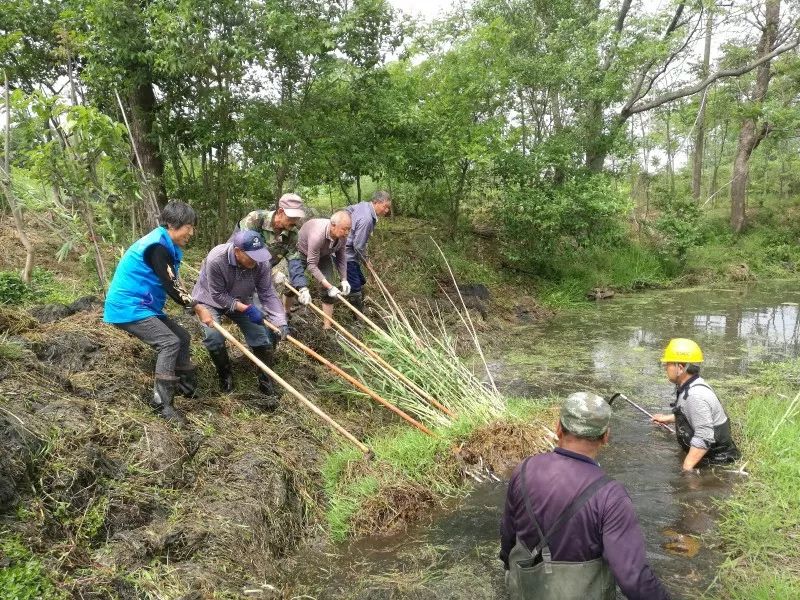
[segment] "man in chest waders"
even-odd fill
[[[611,409],[602,397],[587,393],[576,393],[569,396],[562,407],[557,427],[558,447],[552,452],[529,457],[516,468],[510,480],[501,528],[501,557],[506,567],[506,579],[512,600],[614,600],[617,586],[627,598],[637,600],[662,600],[670,597],[647,563],[644,539],[631,500],[622,484],[607,477],[596,461],[597,453],[608,441]]]
[[[671,340],[665,350],[661,361],[665,366],[667,377],[676,387],[676,401],[671,404],[673,414],[654,414],[652,420],[658,423],[674,423],[678,442],[687,454],[683,462],[683,470],[688,471],[712,464],[727,464],[739,459],[740,453],[731,436],[730,422],[718,398],[712,389],[700,376],[700,364],[704,359],[700,348],[692,339],[676,338]]]

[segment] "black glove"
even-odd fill
[[[280,325],[280,329],[279,336],[282,342],[283,341],[284,341],[290,333],[290,332],[288,324]]]
[[[247,316],[250,321],[256,324],[262,324],[265,317],[263,312],[254,305],[248,305],[243,314]]]

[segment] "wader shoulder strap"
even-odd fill
[[[529,518],[535,526],[541,540],[545,540],[545,535],[534,515],[532,508],[527,486],[526,477],[527,464],[531,457],[530,456],[524,460],[521,469],[521,479],[522,493],[527,513]],[[538,553],[538,546],[537,548],[537,552],[533,554],[534,558]]]
[[[539,542],[531,553],[534,558],[541,552],[546,572],[550,573],[552,569],[550,565],[551,555],[548,544],[549,538],[573,516],[594,496],[596,492],[611,480],[607,475],[603,475],[588,486],[566,507],[555,521],[546,534],[544,534],[533,512],[526,482],[526,471],[529,456],[523,463],[521,470],[521,479],[522,491],[527,513],[536,528],[540,538]]]

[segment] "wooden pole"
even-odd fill
[[[343,436],[351,442],[368,457],[372,457],[372,451],[323,411],[310,401],[302,394],[272,370],[260,360],[244,345],[218,323],[212,321],[212,326],[224,336],[229,341],[235,345],[263,371],[289,392],[302,403],[311,410]]]
[[[377,402],[390,410],[427,435],[434,436],[434,434],[424,425],[403,411],[380,396],[358,380],[330,361],[319,354],[315,351],[289,334],[286,339],[338,375],[343,379],[370,397]],[[268,328],[277,333],[279,332],[279,328],[268,320],[264,318],[264,323]]]
[[[450,410],[437,401],[429,394],[388,363],[376,353],[355,337],[333,318],[328,316],[318,307],[311,302],[308,306],[322,318],[329,320],[336,329],[350,341],[398,379],[408,388],[435,407],[453,419],[457,416]],[[299,294],[298,290],[291,286],[288,282],[284,282],[284,286],[298,296]]]
[[[337,299],[341,302],[368,325],[377,333],[383,337],[388,337],[387,333],[360,311],[351,303],[345,299],[344,294],[337,295]]]

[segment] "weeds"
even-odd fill
[[[726,598],[800,598],[800,483],[800,393],[795,393],[800,377],[800,359],[767,367],[755,381],[748,396],[730,406],[732,414],[743,422],[743,450],[750,476],[723,505],[719,527],[728,557],[720,572],[719,585]]]

